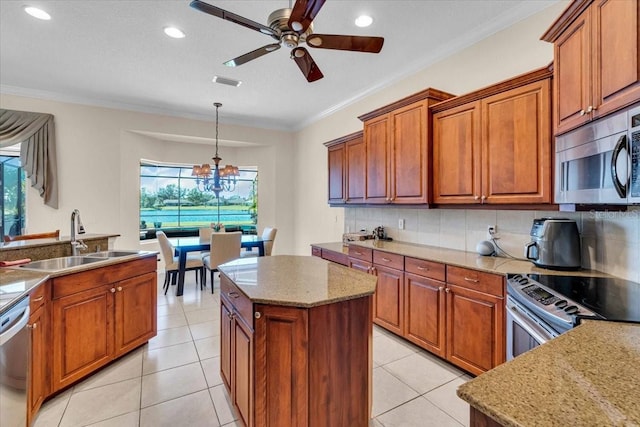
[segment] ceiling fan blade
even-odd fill
[[[273,44],[269,44],[250,52],[240,56],[228,61],[224,62],[224,65],[231,67],[235,67],[260,57],[266,54],[277,50],[281,47],[279,43],[275,43]]]
[[[383,46],[384,38],[380,37],[341,35],[312,34],[306,38],[306,43],[311,47],[318,48],[342,50],[375,53],[379,53]]]
[[[297,47],[291,50],[291,58],[295,61],[307,80],[309,82],[313,82],[318,80],[324,77],[322,73],[309,53],[305,48],[301,47]]]
[[[193,0],[190,4],[191,7],[202,12],[215,16],[224,20],[230,21],[245,27],[262,33],[270,36],[278,40],[280,37],[280,32],[271,28],[231,12],[227,11],[199,0]]]
[[[324,4],[326,0],[297,0],[292,10],[288,23],[288,27],[300,34],[305,32],[315,17]]]

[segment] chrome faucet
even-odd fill
[[[80,213],[78,209],[75,209],[71,215],[71,231],[70,238],[71,236],[72,255],[75,256],[79,255],[79,251],[82,249],[88,249],[87,245],[81,240],[76,240],[76,234],[85,234],[85,230],[80,217]]]

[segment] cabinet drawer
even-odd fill
[[[441,281],[445,281],[446,276],[445,271],[445,265],[440,263],[415,258],[407,257],[405,259],[405,271],[411,273],[425,277]]]
[[[312,256],[322,257],[322,250],[321,248],[312,246]]]
[[[220,292],[230,303],[246,324],[253,330],[254,321],[253,306],[251,300],[222,272],[220,275]]]
[[[30,310],[32,313],[42,306],[43,306],[46,300],[46,291],[49,285],[49,282],[45,282],[38,286],[38,287],[31,291],[30,296]]]
[[[497,296],[498,297],[504,297],[504,276],[486,273],[475,270],[451,266],[447,266],[447,282],[458,286],[477,291]]]
[[[371,249],[355,245],[350,245],[348,249],[349,257],[358,259],[369,262],[372,262],[373,256],[372,257],[373,250]]]
[[[347,254],[340,252],[331,251],[331,250],[322,249],[322,258],[342,265],[348,266],[348,258]]]
[[[373,262],[378,265],[385,266],[399,270],[404,270],[404,256],[376,250],[373,253]]]

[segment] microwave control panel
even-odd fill
[[[630,148],[631,163],[630,184],[630,191],[629,193],[631,198],[640,198],[640,129],[639,129],[631,133]],[[636,116],[640,118],[640,115]]]

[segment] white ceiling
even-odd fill
[[[0,92],[112,107],[212,120],[214,114],[213,101],[223,102],[220,121],[286,130],[298,129],[348,104],[553,4],[556,0],[481,0],[384,1],[328,0],[313,22],[315,33],[383,36],[386,40],[380,55],[319,49],[308,49],[326,77],[309,84],[284,48],[235,68],[224,67],[223,62],[272,42],[270,37],[190,8],[187,0],[0,0]],[[273,10],[289,6],[289,1],[205,0],[209,3],[266,25],[267,17]],[[43,8],[53,17],[50,21],[35,20],[21,9],[27,4]],[[211,83],[215,74],[244,82],[237,88]],[[177,40],[164,35],[163,28],[169,25],[180,27],[188,37]],[[361,30],[352,23],[362,12],[373,16],[374,24]]]

